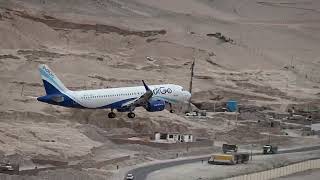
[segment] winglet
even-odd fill
[[[146,90],[147,91],[151,91],[149,87],[148,87],[144,81],[143,79],[142,81],[144,86]]]

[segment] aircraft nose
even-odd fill
[[[189,101],[191,97],[191,93],[187,91],[185,91],[184,96],[186,101]]]

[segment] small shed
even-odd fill
[[[191,134],[185,133],[169,132],[156,132],[154,135],[155,142],[156,141],[165,141],[170,143],[185,142],[193,142],[194,140],[193,135]]]
[[[228,100],[226,104],[227,106],[227,110],[230,112],[236,112],[238,109],[238,105],[237,101],[233,100],[229,100],[229,102]]]
[[[314,135],[320,135],[320,123],[316,123],[311,125],[311,129]]]

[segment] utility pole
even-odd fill
[[[191,73],[190,82],[189,91],[191,95],[192,93],[192,85],[194,73],[195,59],[195,57],[191,66]],[[191,112],[191,97],[189,100],[188,111]]]
[[[269,127],[268,140],[268,144],[271,145],[271,122],[269,119]]]
[[[253,152],[252,153],[253,150],[253,144],[251,144],[251,145],[250,158],[252,162]]]
[[[22,84],[21,92],[21,96],[23,96],[24,92],[24,84]]]
[[[236,120],[236,128],[238,125],[238,112],[236,110],[235,114],[236,112],[235,116]]]

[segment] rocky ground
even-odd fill
[[[303,110],[319,108],[320,92],[319,88],[320,76],[319,36],[320,4],[317,0],[306,1],[298,0],[288,2],[271,0],[266,1],[206,0],[119,0],[79,0],[75,1],[19,0],[0,0],[0,121],[0,154],[12,160],[14,159],[26,167],[34,167],[33,159],[57,160],[74,164],[90,161],[100,161],[129,155],[131,159],[120,163],[121,167],[158,159],[172,158],[179,150],[169,152],[138,145],[116,145],[108,138],[114,135],[142,133],[152,133],[156,131],[190,131],[197,137],[205,137],[219,142],[242,143],[244,148],[251,144],[260,145],[269,141],[267,134],[272,134],[272,141],[285,147],[309,145],[320,140],[315,137],[301,137],[300,131],[304,122],[284,120],[289,131],[289,137],[281,127],[270,129],[268,123],[270,114],[283,114],[293,105]],[[86,89],[141,85],[141,78],[150,84],[173,83],[181,85],[188,89],[191,62],[196,58],[192,103],[198,108],[212,111],[221,109],[227,100],[232,99],[239,101],[242,112],[235,121],[235,115],[208,113],[208,119],[185,118],[182,113],[186,108],[176,105],[178,114],[171,114],[167,111],[156,113],[148,113],[143,110],[137,110],[137,119],[129,120],[124,113],[115,119],[107,119],[107,110],[76,110],[52,106],[37,102],[36,97],[45,94],[37,68],[40,63],[47,63],[69,89]],[[115,169],[114,164],[99,168],[91,168],[82,173],[89,174],[92,178],[109,175]],[[208,153],[213,148],[195,149],[185,155]],[[211,34],[220,33],[227,39],[217,38]],[[39,176],[51,176],[49,172]],[[74,174],[74,170],[70,170],[67,174]],[[153,59],[148,61],[147,56]]]

